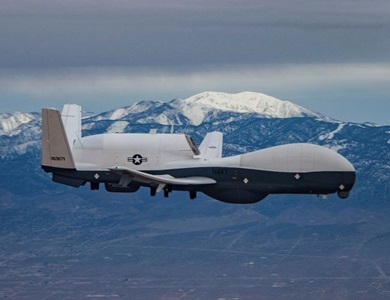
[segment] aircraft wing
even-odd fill
[[[215,184],[216,182],[214,179],[206,177],[195,177],[175,178],[168,174],[164,175],[154,175],[150,174],[140,171],[120,166],[114,167],[108,169],[114,172],[118,173],[122,175],[119,185],[126,186],[131,182],[129,181],[135,181],[148,184],[155,184],[160,187],[168,184],[175,185],[204,185]]]

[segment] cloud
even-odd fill
[[[232,88],[241,90],[245,87],[262,86],[266,88],[272,88],[299,89],[313,87],[313,88],[340,85],[354,85],[362,83],[371,84],[377,82],[390,83],[390,64],[363,64],[301,64],[241,66],[225,66],[221,68],[214,69],[210,67],[194,71],[187,70],[177,71],[161,69],[140,68],[136,69],[118,68],[96,68],[62,69],[55,72],[51,71],[25,72],[4,70],[0,73],[0,86],[2,90],[10,90],[39,95],[46,95],[58,93],[75,93],[124,92],[129,93],[135,90],[142,90],[152,89],[159,91],[170,90],[203,89],[208,86],[226,89]]]
[[[27,0],[3,0],[0,15],[16,17],[81,17],[117,17],[132,17],[141,16],[137,20],[144,18],[149,21],[149,17],[156,18],[156,22],[165,21],[189,20],[191,22],[195,22],[199,25],[206,20],[210,23],[219,24],[285,24],[292,25],[316,23],[329,26],[339,26],[345,24],[380,24],[384,22],[389,23],[390,3],[386,0],[335,0],[323,1],[301,0],[292,1],[288,0],[276,0],[272,1],[264,0],[252,0],[234,1],[216,0],[210,1],[168,0],[164,1],[148,0],[137,1],[133,0],[117,0],[113,1],[91,0],[80,1],[76,0],[37,0],[33,1]]]
[[[186,0],[116,0],[112,1],[96,0],[35,0],[2,0],[0,14],[0,101],[7,110],[59,104],[65,102],[77,102],[99,111],[129,104],[133,101],[140,100],[183,98],[207,90],[234,92],[248,90],[266,93],[295,102],[312,109],[334,108],[346,111],[358,101],[370,104],[373,98],[379,99],[382,109],[389,102],[390,28],[390,2],[386,0],[331,0],[327,1],[295,0],[192,1]],[[349,101],[343,108],[327,103]],[[365,116],[368,110],[360,112]]]
[[[367,121],[388,124],[388,112],[390,108],[390,64],[286,64],[284,65],[235,65],[218,68],[208,67],[194,71],[186,69],[180,70],[140,68],[93,68],[63,69],[59,71],[30,71],[26,72],[5,70],[0,71],[0,104],[4,111],[37,111],[42,107],[60,107],[65,103],[78,103],[87,111],[99,112],[130,105],[135,102],[143,100],[153,100],[166,101],[177,98],[183,99],[200,92],[209,91],[217,91],[233,93],[248,91],[265,93],[283,100],[288,100],[312,110],[317,111],[334,118],[348,121],[363,122]]]
[[[306,0],[290,1],[286,0],[272,1],[169,1],[80,1],[72,0],[66,1],[50,0],[26,1],[2,1],[0,13],[0,39],[2,43],[0,54],[0,65],[4,68],[21,69],[99,67],[146,67],[157,68],[164,66],[173,70],[185,67],[195,69],[199,67],[232,64],[325,63],[390,62],[390,40],[386,38],[390,29],[390,1],[316,1]]]

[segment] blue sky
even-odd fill
[[[159,100],[166,101],[176,98],[186,98],[194,94],[208,90],[234,93],[244,91],[262,92],[344,121],[390,123],[390,2],[386,0],[363,1],[359,0],[319,1],[308,0],[256,1],[196,1],[170,0],[164,1],[38,0],[34,1],[24,0],[14,1],[2,0],[0,14],[0,102],[2,112],[23,111],[37,111],[46,106],[61,107],[63,103],[79,103],[88,111],[98,112],[128,105],[141,100]]]

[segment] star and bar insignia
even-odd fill
[[[144,162],[147,162],[147,158],[146,157],[142,157],[140,154],[136,154],[131,157],[128,157],[128,162],[132,162],[135,165],[140,165]]]

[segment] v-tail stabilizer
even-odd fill
[[[46,166],[51,167],[67,169],[75,169],[75,163],[72,154],[71,147],[69,143],[65,129],[59,111],[54,109],[42,109],[42,137],[41,141],[42,149],[42,166]]]

